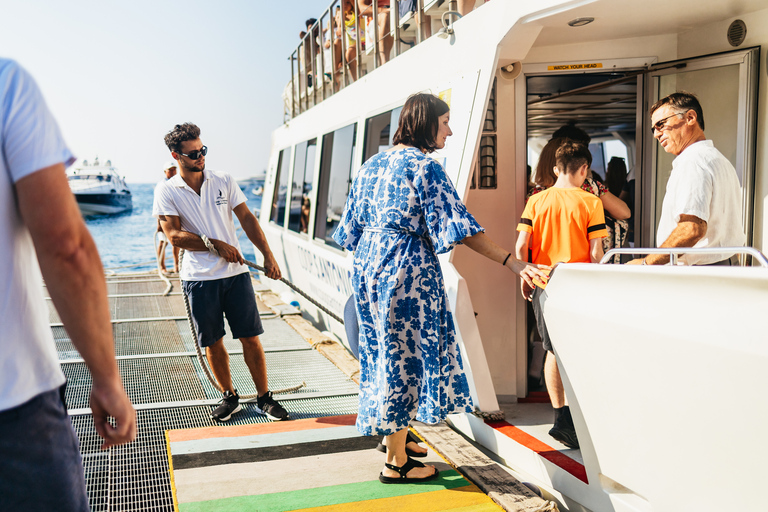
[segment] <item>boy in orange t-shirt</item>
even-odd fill
[[[596,263],[603,257],[602,238],[607,236],[602,203],[598,197],[585,191],[580,188],[587,176],[592,157],[586,145],[567,140],[557,149],[555,172],[558,176],[556,183],[550,188],[531,197],[526,205],[517,229],[520,233],[516,246],[516,257],[527,261],[530,247],[533,263],[551,265],[574,262]],[[540,299],[542,288],[537,287],[533,291],[523,280],[521,290],[524,297],[532,301],[538,329],[547,352],[544,368],[545,382],[555,413],[555,423],[549,434],[570,448],[578,448],[578,441],[569,409],[565,402],[565,397],[561,378],[541,308]]]

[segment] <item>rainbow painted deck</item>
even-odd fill
[[[377,479],[383,465],[383,454],[375,450],[379,438],[360,436],[354,427],[355,415],[241,426],[166,431],[174,495],[174,506],[181,512],[257,510],[261,512],[296,511],[379,511],[500,511],[500,507],[431,451],[425,461],[437,466],[441,473],[439,478],[430,482],[384,486]]]

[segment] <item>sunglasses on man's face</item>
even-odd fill
[[[199,150],[192,151],[188,154],[186,154],[179,152],[180,155],[185,156],[193,160],[197,160],[202,156],[206,156],[208,147],[204,146]]]

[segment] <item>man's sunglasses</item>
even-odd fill
[[[208,147],[204,146],[200,149],[202,150],[197,150],[193,151],[188,154],[186,154],[179,152],[180,155],[185,156],[193,160],[198,160],[201,156],[205,156],[207,153]]]
[[[679,112],[666,117],[658,121],[652,125],[651,130],[652,135],[655,135],[655,131],[659,131],[659,132],[663,131],[666,125],[666,121],[671,118],[680,115],[684,115],[687,111],[685,112]]]

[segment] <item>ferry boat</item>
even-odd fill
[[[132,195],[124,179],[118,172],[117,168],[113,166],[110,160],[106,160],[102,165],[97,156],[90,164],[86,159],[67,170],[68,181],[83,216],[89,216],[121,213],[132,209]]]
[[[332,1],[308,36],[291,56],[284,96],[285,122],[274,131],[259,219],[284,276],[340,317],[353,291],[349,279],[352,257],[332,240],[356,170],[370,157],[391,145],[400,110],[409,95],[428,90],[450,103],[453,135],[433,157],[442,163],[468,208],[497,243],[512,250],[528,184],[527,166],[535,167],[538,152],[557,128],[572,121],[592,136],[593,170],[601,175],[610,156],[623,156],[635,185],[633,253],[657,246],[655,233],[673,157],[660,150],[651,133],[647,107],[673,91],[695,92],[704,107],[707,136],[735,166],[742,186],[743,225],[751,252],[741,254],[742,267],[562,265],[548,287],[547,315],[581,448],[570,451],[546,435],[553,419],[541,378],[541,360],[515,276],[464,247],[439,256],[475,402],[481,412],[505,411],[506,421],[487,421],[476,415],[452,415],[451,426],[483,447],[520,479],[535,485],[565,511],[743,510],[768,507],[760,493],[768,451],[761,435],[768,418],[768,405],[756,395],[766,387],[768,268],[762,267],[768,234],[768,64],[768,6],[764,0],[663,0],[477,1],[473,11],[460,18],[451,1],[418,0],[416,11],[401,19],[398,0],[391,0],[390,27],[395,43],[387,63],[378,56],[384,41],[360,25],[352,54],[360,57],[336,73],[327,63],[336,62],[334,45],[321,52],[339,2]],[[347,344],[343,325],[280,283],[275,284],[289,302],[298,301],[306,317]]]

